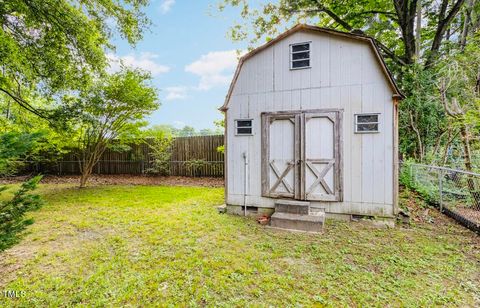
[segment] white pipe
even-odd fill
[[[247,187],[248,169],[248,160],[247,153],[245,152],[243,152],[244,164],[244,194],[243,198],[244,212],[244,216],[247,216],[247,206],[246,202],[247,194]]]

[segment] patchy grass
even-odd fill
[[[329,222],[324,234],[317,235],[277,231],[263,228],[251,220],[235,216],[217,214],[215,206],[222,203],[223,190],[219,188],[120,186],[95,187],[79,190],[67,186],[43,185],[41,191],[49,204],[32,214],[36,221],[21,243],[0,255],[0,290],[26,291],[25,296],[18,299],[0,298],[0,303],[16,306],[60,306],[83,305],[94,306],[147,305],[230,306],[235,305],[276,306],[309,305],[346,306],[423,306],[442,305],[479,306],[479,242],[474,234],[446,220],[442,223],[417,222],[407,228],[381,229],[358,223]],[[404,194],[404,203],[412,202]],[[438,221],[445,218],[433,217]]]

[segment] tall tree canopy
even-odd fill
[[[305,22],[317,24],[322,27],[333,28],[349,32],[363,33],[373,37],[387,59],[391,60],[396,66],[403,66],[420,61],[427,67],[433,64],[438,57],[444,42],[456,38],[458,42],[464,44],[465,35],[480,29],[480,21],[479,17],[480,5],[477,0],[382,0],[378,1],[364,0],[357,1],[351,0],[280,0],[275,3],[268,3],[257,9],[251,9],[247,0],[225,0],[220,5],[221,10],[227,5],[242,6],[241,16],[251,22],[234,25],[231,30],[232,38],[236,40],[242,40],[248,38],[253,42],[266,36],[274,36],[283,27],[293,22]],[[250,37],[249,33],[255,34]]]
[[[142,36],[142,31],[150,24],[141,8],[148,4],[147,0],[0,0],[0,91],[6,99],[10,100],[27,110],[45,118],[52,118],[52,110],[60,104],[57,98],[66,92],[79,90],[90,84],[93,76],[103,74],[107,65],[105,51],[115,47],[109,42],[114,33],[118,33],[131,44],[135,44]],[[40,96],[42,100],[42,105],[37,104]]]
[[[150,114],[159,107],[156,89],[150,84],[151,78],[150,74],[140,70],[124,69],[119,72],[96,81],[94,86],[81,95],[64,99],[69,102],[69,115],[77,115],[70,120],[71,138],[76,141],[79,152],[78,158],[82,175],[79,186],[84,187],[94,167],[98,162],[106,149],[116,140],[128,139],[140,133],[139,128],[146,126],[145,117]]]

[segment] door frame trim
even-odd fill
[[[283,112],[279,113],[261,113],[261,187],[262,197],[284,198],[297,199],[298,195],[298,183],[297,179],[299,175],[298,168],[298,162],[300,158],[299,149],[296,144],[299,136],[298,122],[300,114],[292,112]],[[275,120],[283,120],[288,119],[292,120],[293,117],[294,133],[294,162],[293,160],[294,183],[292,183],[293,189],[293,195],[289,193],[276,193],[270,191],[270,165],[269,156],[270,136],[269,132],[270,124]]]
[[[282,198],[288,198],[298,200],[307,200],[306,195],[305,179],[306,165],[305,157],[306,149],[305,134],[306,122],[305,120],[306,114],[315,113],[336,113],[336,120],[334,124],[334,133],[335,131],[334,141],[335,163],[339,167],[335,168],[334,179],[335,183],[334,192],[334,196],[328,200],[308,200],[311,201],[324,201],[329,202],[334,201],[339,202],[343,201],[343,118],[344,109],[334,108],[327,108],[323,109],[295,110],[289,111],[261,112],[261,189],[263,197]],[[270,139],[269,130],[272,119],[282,119],[295,117],[294,126],[294,134],[295,138],[294,143],[295,150],[294,159],[294,181],[293,185],[294,189],[294,196],[286,196],[282,194],[271,193],[269,190],[270,175],[269,177],[269,159]]]

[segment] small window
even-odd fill
[[[355,117],[355,133],[375,133],[379,132],[379,114],[356,114]]]
[[[290,45],[290,57],[291,63],[290,68],[292,69],[296,69],[309,68],[310,66],[310,42],[305,42],[307,43],[294,44]]]
[[[244,119],[240,120],[235,120],[235,127],[236,135],[251,135],[253,134],[252,121],[251,119]]]

